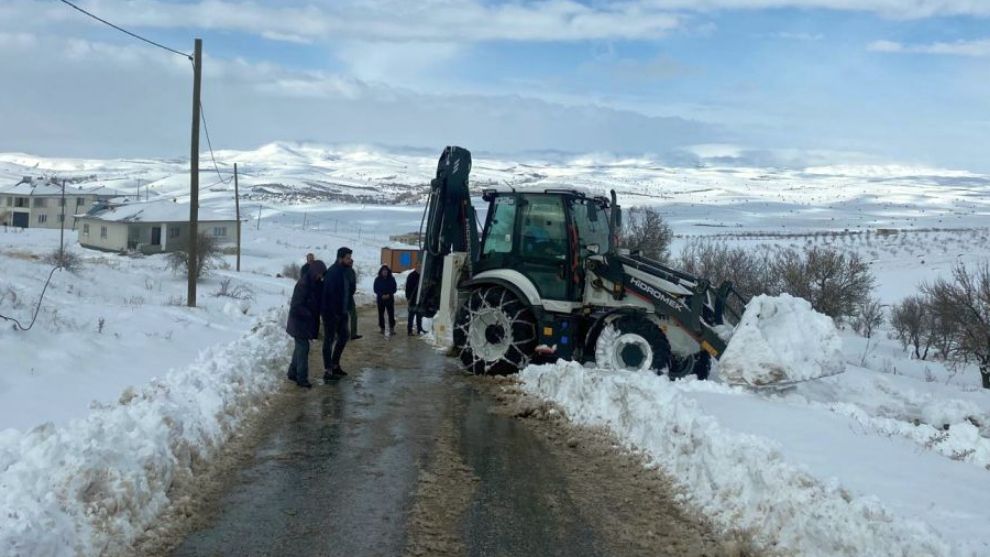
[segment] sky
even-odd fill
[[[699,160],[767,165],[908,163],[990,173],[990,0],[514,0],[78,0],[77,5],[136,33],[180,51],[191,52],[196,36],[204,41],[203,104],[215,148],[250,149],[275,140],[440,150],[446,144],[459,144],[476,151],[509,155],[534,152],[646,154],[689,165]],[[141,42],[84,16],[58,0],[1,0],[0,13],[0,150],[51,156],[116,157],[183,157],[189,150],[193,68],[186,58]]]

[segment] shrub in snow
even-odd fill
[[[855,315],[857,306],[863,304],[869,297],[876,282],[867,263],[857,253],[845,254],[833,248],[813,247],[802,253],[791,250],[782,251],[773,261],[773,273],[779,281],[777,290],[808,300],[814,309],[836,319]]]
[[[953,270],[952,281],[940,278],[932,283],[923,286],[923,292],[930,296],[932,307],[941,320],[948,324],[951,330],[951,351],[947,354],[955,360],[965,362],[974,361],[978,364],[984,388],[990,389],[990,265],[983,263],[972,271],[962,264],[957,265]]]
[[[855,331],[866,338],[871,339],[873,334],[883,323],[885,318],[880,300],[872,297],[870,297],[857,304],[856,312],[850,323]]]
[[[208,275],[210,271],[223,263],[222,250],[216,238],[205,233],[198,234],[197,251],[196,277],[197,281]],[[169,253],[167,257],[168,267],[175,272],[188,274],[189,260],[188,248]]]
[[[955,349],[955,338],[959,335],[956,321],[936,311],[932,297],[926,294],[909,296],[891,309],[891,322],[896,337],[905,349],[911,349],[916,359],[924,360],[934,356],[953,364],[953,353]]]
[[[45,256],[45,262],[51,265],[56,266],[70,272],[81,270],[83,261],[79,255],[67,249],[56,249]]]
[[[636,251],[640,251],[642,255],[659,261],[666,261],[670,256],[669,248],[673,238],[673,231],[663,218],[659,210],[653,207],[632,208],[625,216],[619,244],[624,248]]]
[[[738,292],[747,299],[760,294],[773,293],[774,280],[770,274],[770,262],[772,255],[766,245],[754,250],[747,250],[741,247],[731,248],[724,242],[702,239],[690,241],[681,252],[679,264],[684,271],[709,280],[713,285],[718,285],[725,281],[731,281]]]
[[[299,264],[295,263],[291,263],[284,266],[281,273],[282,276],[296,280],[300,279],[301,268]]]
[[[227,297],[240,300],[250,301],[255,297],[250,287],[242,284],[232,285],[232,278],[224,278],[219,281],[219,289],[213,293],[215,297]]]

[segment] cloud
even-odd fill
[[[509,153],[528,150],[593,151],[664,151],[685,144],[723,142],[723,132],[713,125],[676,117],[650,117],[639,113],[585,104],[570,106],[522,96],[446,93],[405,89],[334,72],[293,70],[274,64],[207,57],[204,68],[204,103],[214,144],[219,148],[251,148],[277,139],[306,140],[328,143],[371,143],[432,148],[458,142],[478,150]],[[0,49],[0,63],[6,79],[23,86],[0,88],[0,121],[13,133],[0,136],[0,150],[67,156],[180,156],[188,147],[191,72],[187,60],[138,45],[124,48],[103,43],[43,35],[29,58],[18,49]],[[58,76],[57,86],[51,86],[53,74]]]
[[[933,17],[958,16],[972,16],[985,17],[990,16],[990,3],[983,0],[645,0],[642,5],[654,9],[674,11],[687,11],[702,12],[732,10],[797,9],[824,9],[840,11],[867,12],[874,13],[884,17],[899,19],[917,19]]]
[[[317,1],[300,4],[285,1],[265,3],[239,0],[202,0],[178,3],[161,0],[79,0],[83,8],[111,17],[118,25],[151,28],[194,28],[245,32],[275,40],[328,42],[337,40],[454,42],[507,41],[530,41],[534,42],[632,39],[656,39],[679,25],[679,17],[632,0],[588,5],[574,0],[545,0],[534,2],[491,3],[480,0],[434,0],[426,2],[411,2],[403,0],[383,0],[376,2],[361,0]],[[65,22],[82,16],[62,5],[44,5],[28,0],[3,0],[11,3],[6,9],[12,13],[40,15],[46,20]]]
[[[785,40],[804,41],[814,42],[822,40],[825,36],[821,33],[793,32],[780,32],[771,34],[772,37]]]
[[[19,49],[25,49],[33,47],[37,44],[37,37],[33,33],[15,32],[14,33],[0,32],[0,48]]]
[[[952,42],[940,42],[918,45],[907,45],[897,42],[882,40],[874,41],[867,46],[868,50],[876,52],[893,53],[912,53],[977,57],[990,57],[990,39],[964,41],[963,40]]]

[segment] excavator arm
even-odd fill
[[[470,276],[473,261],[477,260],[479,248],[476,211],[471,203],[468,181],[471,168],[471,155],[468,150],[455,146],[447,146],[439,159],[436,176],[432,181],[421,238],[422,252],[420,287],[413,308],[426,317],[432,318],[439,310],[444,257],[453,252],[467,253],[467,271]]]

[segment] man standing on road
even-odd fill
[[[350,340],[357,340],[363,337],[357,332],[358,318],[354,297],[356,290],[357,275],[352,266],[347,268],[348,276],[350,283],[350,293],[348,301],[348,310],[350,325]]]
[[[412,335],[415,321],[417,335],[424,332],[422,325],[422,314],[414,310],[420,279],[420,275],[417,269],[414,268],[407,278],[405,284],[405,293],[408,305],[407,308],[407,335]]]
[[[325,276],[321,310],[324,326],[324,342],[322,352],[324,367],[324,380],[328,381],[348,374],[341,369],[340,360],[344,349],[350,337],[348,307],[352,292],[348,270],[353,265],[352,250],[346,247],[342,247],[337,250],[336,262],[327,271]]]
[[[311,340],[318,338],[322,288],[326,265],[321,261],[315,260],[306,264],[306,270],[300,277],[295,286],[290,304],[290,310],[285,331],[295,340],[295,347],[287,376],[290,381],[295,381],[300,387],[307,388],[313,387],[309,380],[309,344]]]
[[[395,328],[394,305],[394,295],[397,290],[397,285],[394,277],[390,269],[387,265],[382,265],[374,282],[374,291],[376,296],[378,315],[378,322],[381,333],[386,335],[386,323],[384,318],[386,311],[388,315],[388,331],[393,332]]]

